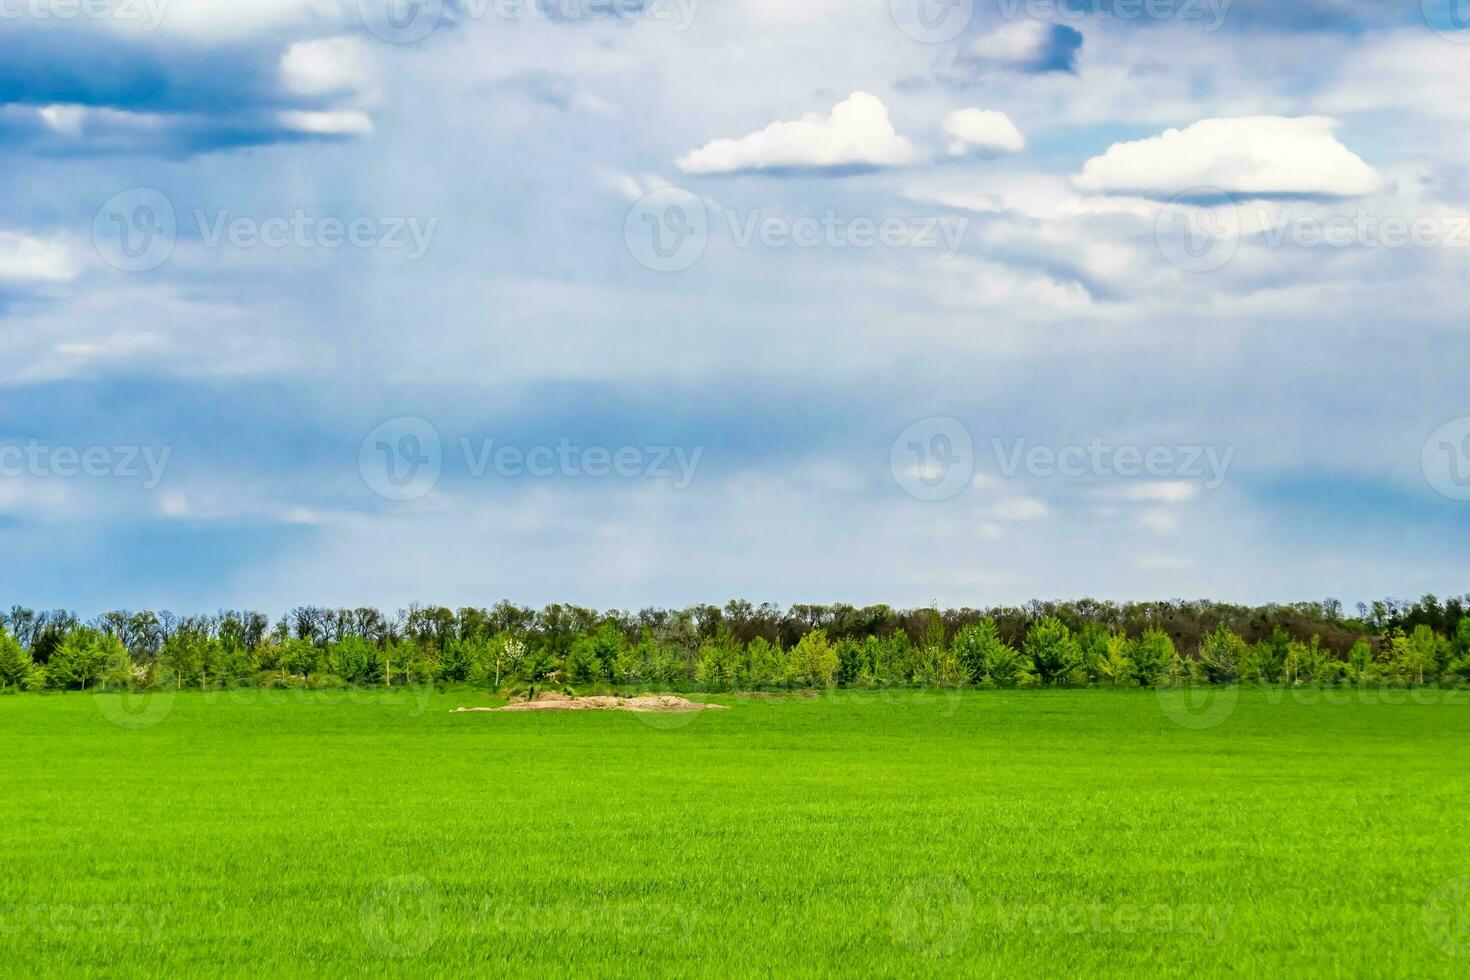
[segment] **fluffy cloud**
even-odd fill
[[[867,92],[857,91],[835,106],[827,117],[811,112],[795,122],[776,122],[757,132],[738,139],[717,139],[681,157],[676,163],[683,172],[693,174],[722,174],[757,171],[863,169],[902,165],[915,162],[919,156],[911,142],[894,131],[884,102]]]
[[[369,51],[364,41],[344,36],[298,42],[291,45],[282,56],[280,64],[281,80],[287,90],[297,95],[318,96],[358,92],[370,85],[372,69]]]
[[[0,281],[25,282],[55,282],[73,279],[77,274],[77,267],[65,245],[59,242],[37,238],[26,235],[0,230]]]
[[[1344,197],[1372,193],[1383,185],[1379,174],[1332,136],[1336,121],[1322,116],[1297,117],[1258,116],[1203,120],[1181,130],[1173,128],[1156,137],[1113,145],[1103,154],[1088,160],[1074,182],[1080,191],[1128,194],[1162,198],[1214,189],[1241,196]]]
[[[951,66],[940,74],[949,82],[963,84],[978,81],[982,76],[995,71],[1003,71],[1039,74],[1054,72],[1075,73],[1078,54],[1085,40],[1080,32],[1068,26],[1037,21],[1025,21],[1006,25],[996,32],[977,38],[958,51]]]
[[[999,111],[968,108],[952,112],[945,120],[942,128],[950,139],[947,151],[955,157],[971,152],[992,153],[1011,153],[1021,151],[1025,146],[1025,138],[1008,116]]]

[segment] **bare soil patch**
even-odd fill
[[[604,696],[571,697],[559,692],[543,692],[534,700],[518,700],[501,707],[458,707],[452,712],[534,711],[619,710],[617,711],[678,713],[717,709],[726,709],[726,705],[695,702],[676,695],[645,695],[632,697]]]

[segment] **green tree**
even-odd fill
[[[106,678],[117,678],[128,669],[129,662],[126,651],[119,638],[88,627],[82,627],[69,633],[52,655],[47,672],[49,685],[60,688],[77,688],[85,690]]]
[[[834,682],[838,664],[837,654],[834,646],[830,643],[824,630],[816,629],[805,634],[791,651],[789,665],[792,677],[798,683],[816,687],[830,686]]]
[[[34,664],[30,655],[7,630],[0,628],[0,687],[17,688],[25,687],[30,679]]]
[[[1149,629],[1130,644],[1129,657],[1133,665],[1133,676],[1141,686],[1153,686],[1173,668],[1177,661],[1177,652],[1173,642],[1167,633],[1157,629]]]
[[[1113,686],[1130,681],[1136,675],[1136,668],[1130,653],[1132,645],[1125,633],[1115,633],[1108,636],[1105,650],[1099,659],[1096,667],[1098,679]]]
[[[1201,679],[1210,683],[1227,683],[1235,680],[1239,675],[1241,662],[1246,656],[1246,645],[1243,640],[1227,627],[1222,624],[1202,639],[1196,664],[1196,671]]]
[[[1068,627],[1056,617],[1048,616],[1035,621],[1024,638],[1023,651],[1044,684],[1060,683],[1080,664],[1081,658],[1080,650]]]
[[[780,683],[787,674],[787,667],[784,651],[769,642],[764,637],[756,636],[747,644],[745,655],[746,664],[744,678],[744,682],[755,689]]]

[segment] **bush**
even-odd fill
[[[1047,616],[1042,618],[1032,625],[1024,640],[1023,651],[1043,684],[1059,683],[1081,664],[1081,654],[1078,645],[1067,626],[1055,617]]]

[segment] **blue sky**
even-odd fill
[[[1464,591],[1463,541],[1470,528],[1470,359],[1463,313],[1470,298],[1469,27],[1449,4],[1239,0],[880,0],[662,0],[600,8],[569,0],[480,2],[113,0],[84,12],[49,0],[11,0],[0,11],[0,554],[0,602],[77,608],[286,609],[293,605],[574,601],[603,608],[750,600],[985,604],[1054,597],[1354,600]]]

